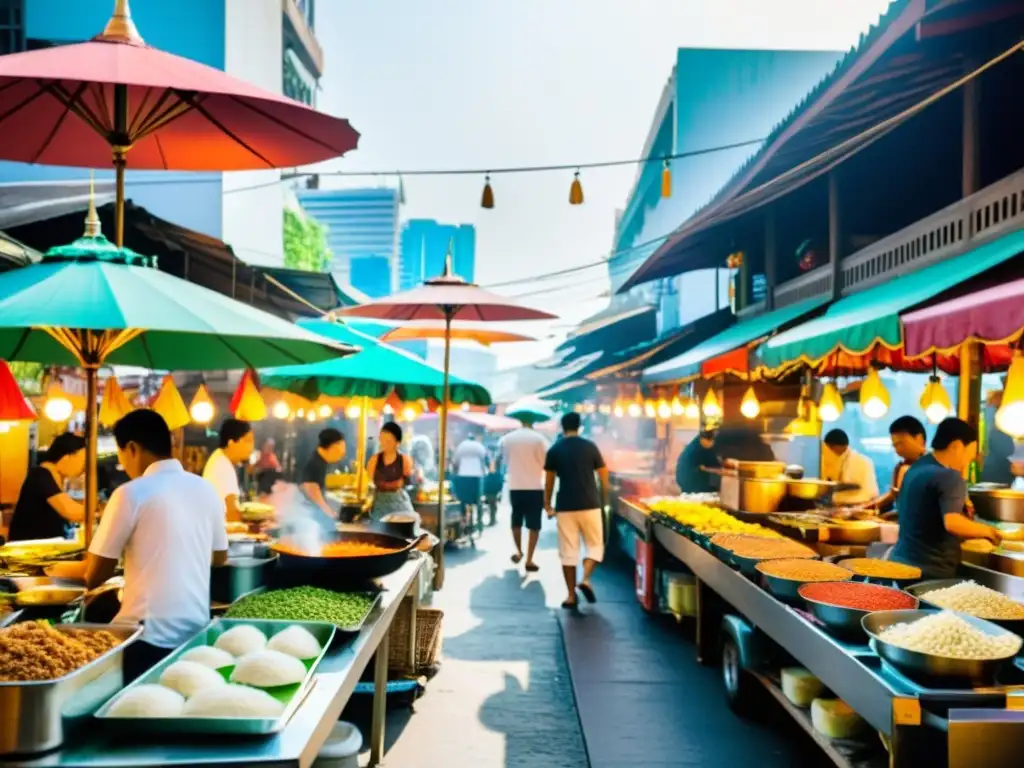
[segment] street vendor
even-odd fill
[[[890,512],[896,506],[904,478],[909,468],[927,453],[927,447],[925,427],[919,419],[907,414],[894,420],[888,428],[893,448],[900,461],[894,469],[890,486],[887,492],[866,503],[864,511],[870,513],[881,513]]]
[[[301,476],[301,488],[308,499],[330,517],[337,518],[339,513],[331,508],[324,495],[329,465],[340,462],[346,454],[346,444],[344,435],[337,428],[326,428],[318,434],[318,445],[303,468]]]
[[[10,541],[56,538],[63,538],[68,525],[80,523],[84,520],[84,505],[70,497],[65,488],[66,481],[80,476],[85,470],[85,439],[70,432],[55,437],[38,466],[30,469],[22,485],[9,528],[8,537]]]
[[[380,451],[371,457],[367,466],[367,472],[373,483],[375,492],[371,516],[376,520],[393,513],[402,513],[415,514],[406,486],[407,480],[413,473],[413,463],[410,456],[399,451],[403,435],[401,427],[396,422],[389,422],[382,425],[378,439]]]
[[[868,503],[879,495],[878,484],[873,463],[870,458],[850,447],[850,440],[846,432],[840,429],[833,429],[826,434],[823,441],[825,449],[822,453],[823,479],[853,486],[852,490],[838,491],[833,494],[833,503],[842,506],[856,506]]]
[[[719,468],[720,462],[714,449],[715,443],[715,433],[711,430],[703,430],[692,440],[687,445],[678,457],[675,475],[681,493],[711,493],[715,491],[715,476],[705,471],[706,468]]]
[[[201,476],[213,485],[224,502],[227,522],[236,522],[242,519],[239,503],[241,495],[237,467],[249,461],[254,449],[254,435],[249,422],[229,417],[222,423],[219,435],[219,447],[209,456]]]
[[[964,513],[967,490],[964,474],[977,454],[978,433],[975,428],[959,418],[947,418],[939,424],[932,442],[932,452],[916,461],[906,472],[900,492],[900,522],[898,542],[888,555],[892,560],[920,567],[925,579],[951,578],[955,576],[961,559],[961,539],[988,539],[997,545],[1005,535],[994,527],[973,521]]]

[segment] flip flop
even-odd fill
[[[566,600],[561,605],[562,608],[566,610],[577,610],[578,606],[578,602],[574,601]]]
[[[577,586],[578,591],[584,596],[588,603],[596,603],[596,595],[590,584],[582,583]]]
[[[537,572],[540,570],[539,566],[533,563],[527,563],[525,567],[525,571],[530,572]]]
[[[513,564],[517,564],[522,560],[523,556],[522,554],[513,554],[511,557],[511,561]]]

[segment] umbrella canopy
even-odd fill
[[[507,417],[518,420],[522,422],[535,424],[549,421],[555,417],[554,412],[543,403],[535,399],[529,399],[514,403],[506,409],[505,414]]]
[[[444,372],[411,354],[382,342],[345,324],[320,320],[301,322],[303,328],[340,343],[361,348],[360,354],[348,358],[332,360],[311,365],[296,365],[266,369],[261,372],[261,383],[267,387],[300,395],[313,401],[321,395],[331,397],[366,397],[379,400],[395,394],[403,401],[430,399],[441,401],[443,397]],[[467,402],[473,405],[489,405],[491,401],[488,391],[478,384],[452,377],[449,399],[455,402]]]
[[[535,337],[502,330],[461,325],[450,327],[449,338],[454,340],[475,342],[487,346],[497,343],[510,343],[536,341]],[[446,329],[443,323],[401,325],[379,336],[380,340],[392,342],[431,339],[445,339]]]

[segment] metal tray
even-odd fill
[[[22,614],[22,610],[14,610],[7,612],[0,612],[0,629],[16,622]]]
[[[107,725],[126,733],[234,735],[265,735],[275,733],[283,729],[312,688],[316,669],[332,642],[336,629],[334,625],[324,622],[286,622],[280,621],[216,619],[166,658],[123,690],[127,691],[144,684],[158,684],[160,676],[167,667],[177,661],[183,653],[197,646],[212,645],[218,637],[233,626],[251,625],[260,629],[269,637],[293,625],[302,626],[317,638],[322,648],[320,655],[307,664],[307,675],[301,683],[270,692],[278,698],[289,697],[283,714],[277,718],[228,718],[202,717],[154,718],[120,718],[108,716],[109,709],[117,697],[113,697],[96,712],[95,717]],[[231,668],[225,668],[221,673],[228,675]]]
[[[55,630],[78,629],[105,630],[122,640],[119,645],[86,665],[56,680],[17,682],[0,682],[0,757],[34,754],[58,748],[63,742],[65,730],[87,718],[105,701],[123,686],[123,653],[126,647],[139,638],[142,633],[141,627],[98,624],[57,625]]]
[[[929,601],[927,595],[932,591],[949,587],[968,581],[970,579],[955,578],[923,581],[904,588],[907,593],[913,595],[929,608],[937,610],[949,610]],[[1015,634],[1024,636],[1024,619],[994,619],[982,617],[975,617],[999,626]]]
[[[334,625],[337,631],[335,638],[335,643],[341,639],[338,635],[345,634],[356,634],[360,632],[371,614],[376,610],[382,598],[383,590],[369,591],[356,592],[352,594],[362,594],[372,599],[371,605],[361,619],[356,623],[346,626]],[[252,590],[238,597],[235,603],[251,595],[261,594],[266,591],[274,589],[271,587],[263,586]],[[227,618],[228,621],[244,622],[247,621],[264,621],[262,620],[234,619]],[[282,587],[282,589],[286,589],[290,587]]]

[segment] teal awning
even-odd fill
[[[1024,251],[1024,230],[1019,230],[973,249],[961,255],[884,282],[874,287],[846,297],[832,304],[822,316],[782,333],[765,343],[758,351],[758,355],[765,366],[772,370],[799,361],[813,366],[840,350],[853,355],[863,355],[880,345],[895,350],[903,345],[902,327],[899,314],[1003,263]]]
[[[746,345],[796,321],[824,305],[829,299],[826,295],[804,300],[795,304],[740,321],[695,346],[677,357],[648,369],[644,373],[642,379],[644,383],[654,384],[671,382],[694,377],[700,374],[701,363]]]

